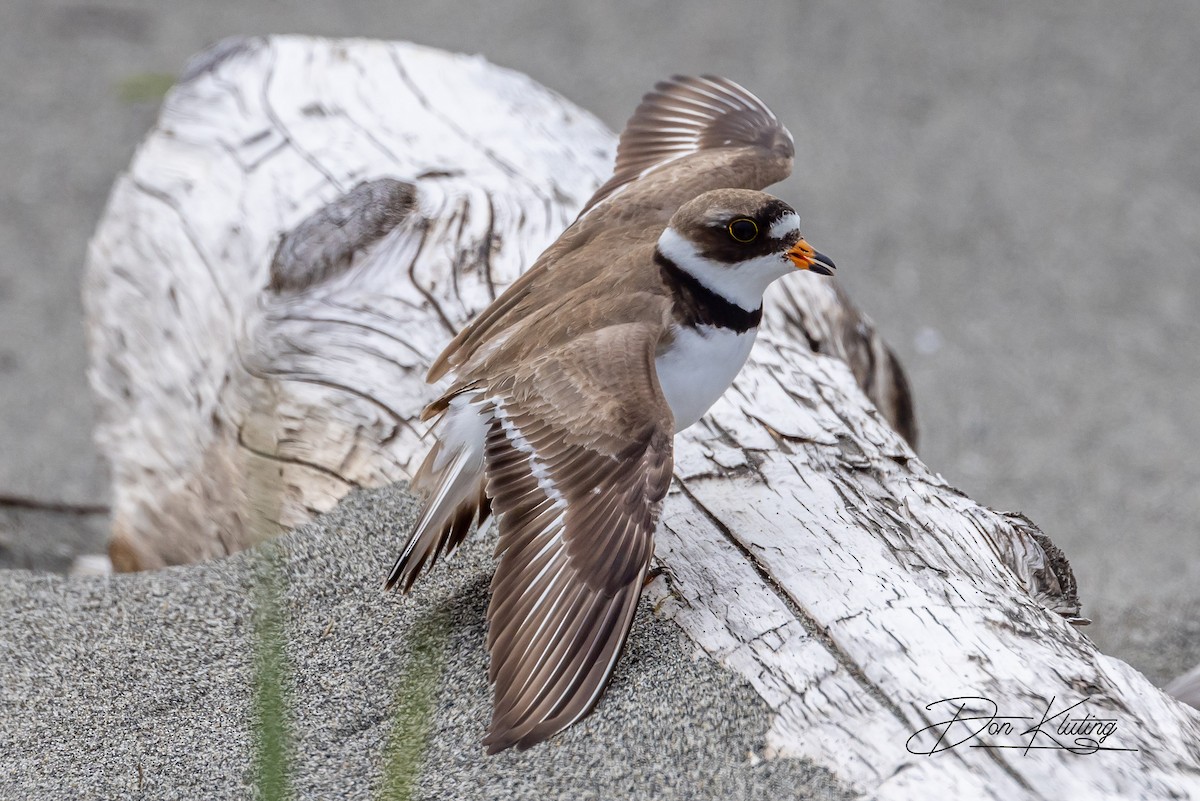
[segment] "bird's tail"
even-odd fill
[[[396,561],[386,581],[386,590],[398,586],[407,593],[423,570],[432,566],[443,552],[449,554],[461,543],[475,521],[483,523],[490,515],[490,503],[484,491],[483,475],[487,420],[476,397],[464,393],[450,400],[438,439],[412,480],[412,489],[425,498],[425,504],[402,552]]]

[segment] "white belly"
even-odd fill
[[[675,431],[679,432],[696,422],[728,388],[748,357],[757,333],[757,328],[739,334],[727,329],[709,326],[679,328],[671,349],[656,358],[656,371],[665,396],[672,410],[675,421]]]

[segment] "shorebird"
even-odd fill
[[[762,295],[771,282],[797,269],[831,275],[835,265],[801,238],[799,217],[788,204],[759,190],[790,175],[795,151],[791,135],[759,98],[727,79],[710,77],[673,77],[645,96],[620,137],[614,174],[588,202],[578,218],[532,266],[451,342],[430,368],[429,382],[452,376],[448,389],[424,411],[424,419],[439,418],[438,438],[411,484],[425,499],[424,507],[385,585],[409,590],[422,571],[460,544],[474,522],[497,515],[499,560],[491,586],[487,639],[494,696],[492,721],[484,741],[489,753],[540,743],[590,712],[602,694],[627,638],[652,555],[654,530],[672,475],[672,435],[696,422],[730,385],[750,353],[762,314]]]

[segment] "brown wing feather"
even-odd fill
[[[487,429],[486,421],[479,415],[477,405],[471,402],[473,387],[461,398],[466,402],[451,410],[453,397],[443,398],[427,407],[444,416],[440,421],[438,439],[413,477],[410,487],[423,501],[423,508],[402,550],[385,582],[385,589],[399,588],[406,594],[422,573],[431,568],[442,554],[451,554],[465,538],[474,523],[483,524],[490,516],[490,503],[484,490],[483,471],[483,443]]]
[[[792,136],[765,104],[749,91],[730,80],[715,76],[690,77],[676,76],[661,83],[645,96],[621,135],[613,176],[597,191],[584,207],[581,216],[644,174],[668,164],[706,151],[752,149],[751,157],[762,163],[758,169],[747,166],[742,171],[745,183],[722,175],[714,183],[688,187],[689,196],[675,201],[677,206],[706,190],[720,188],[744,188],[761,189],[790,175],[794,146]],[[711,171],[698,167],[695,177],[711,181]]]
[[[479,490],[456,494],[463,500],[448,506],[431,506],[430,499],[436,496],[441,483],[454,478],[439,474],[434,469],[442,444],[438,443],[433,447],[413,479],[410,486],[414,493],[426,499],[425,505],[402,551],[385,580],[384,590],[398,589],[407,594],[418,578],[436,564],[441,555],[451,555],[466,537],[473,525],[484,525],[491,513],[491,506],[482,484],[475,478]]]
[[[763,189],[790,176],[794,153],[792,136],[764,103],[744,88],[722,77],[676,77],[656,85],[655,90],[646,95],[620,137],[614,174],[590,199],[576,221],[543,255],[487,309],[457,335],[431,367],[427,380],[432,382],[471,359],[478,349],[520,317],[521,308],[532,304],[527,301],[541,291],[562,291],[567,258],[593,241],[601,230],[615,235],[617,228],[630,246],[648,236],[653,243],[678,207],[704,192],[722,188]],[[619,202],[605,203],[619,193]],[[551,276],[554,266],[565,268]]]
[[[514,745],[523,749],[545,739],[588,713],[601,695],[627,637],[653,549],[653,533],[670,480],[673,423],[652,371],[656,333],[651,325],[616,326],[584,337],[493,388],[493,419],[485,451],[487,490],[499,522],[498,562],[488,614],[489,675],[494,686],[493,720],[484,742],[491,754]],[[642,369],[627,369],[631,353]],[[589,397],[585,409],[577,402],[580,395]]]

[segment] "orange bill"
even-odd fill
[[[828,257],[815,250],[801,237],[786,254],[798,269],[803,269],[824,275],[832,275],[836,268],[832,260]]]

